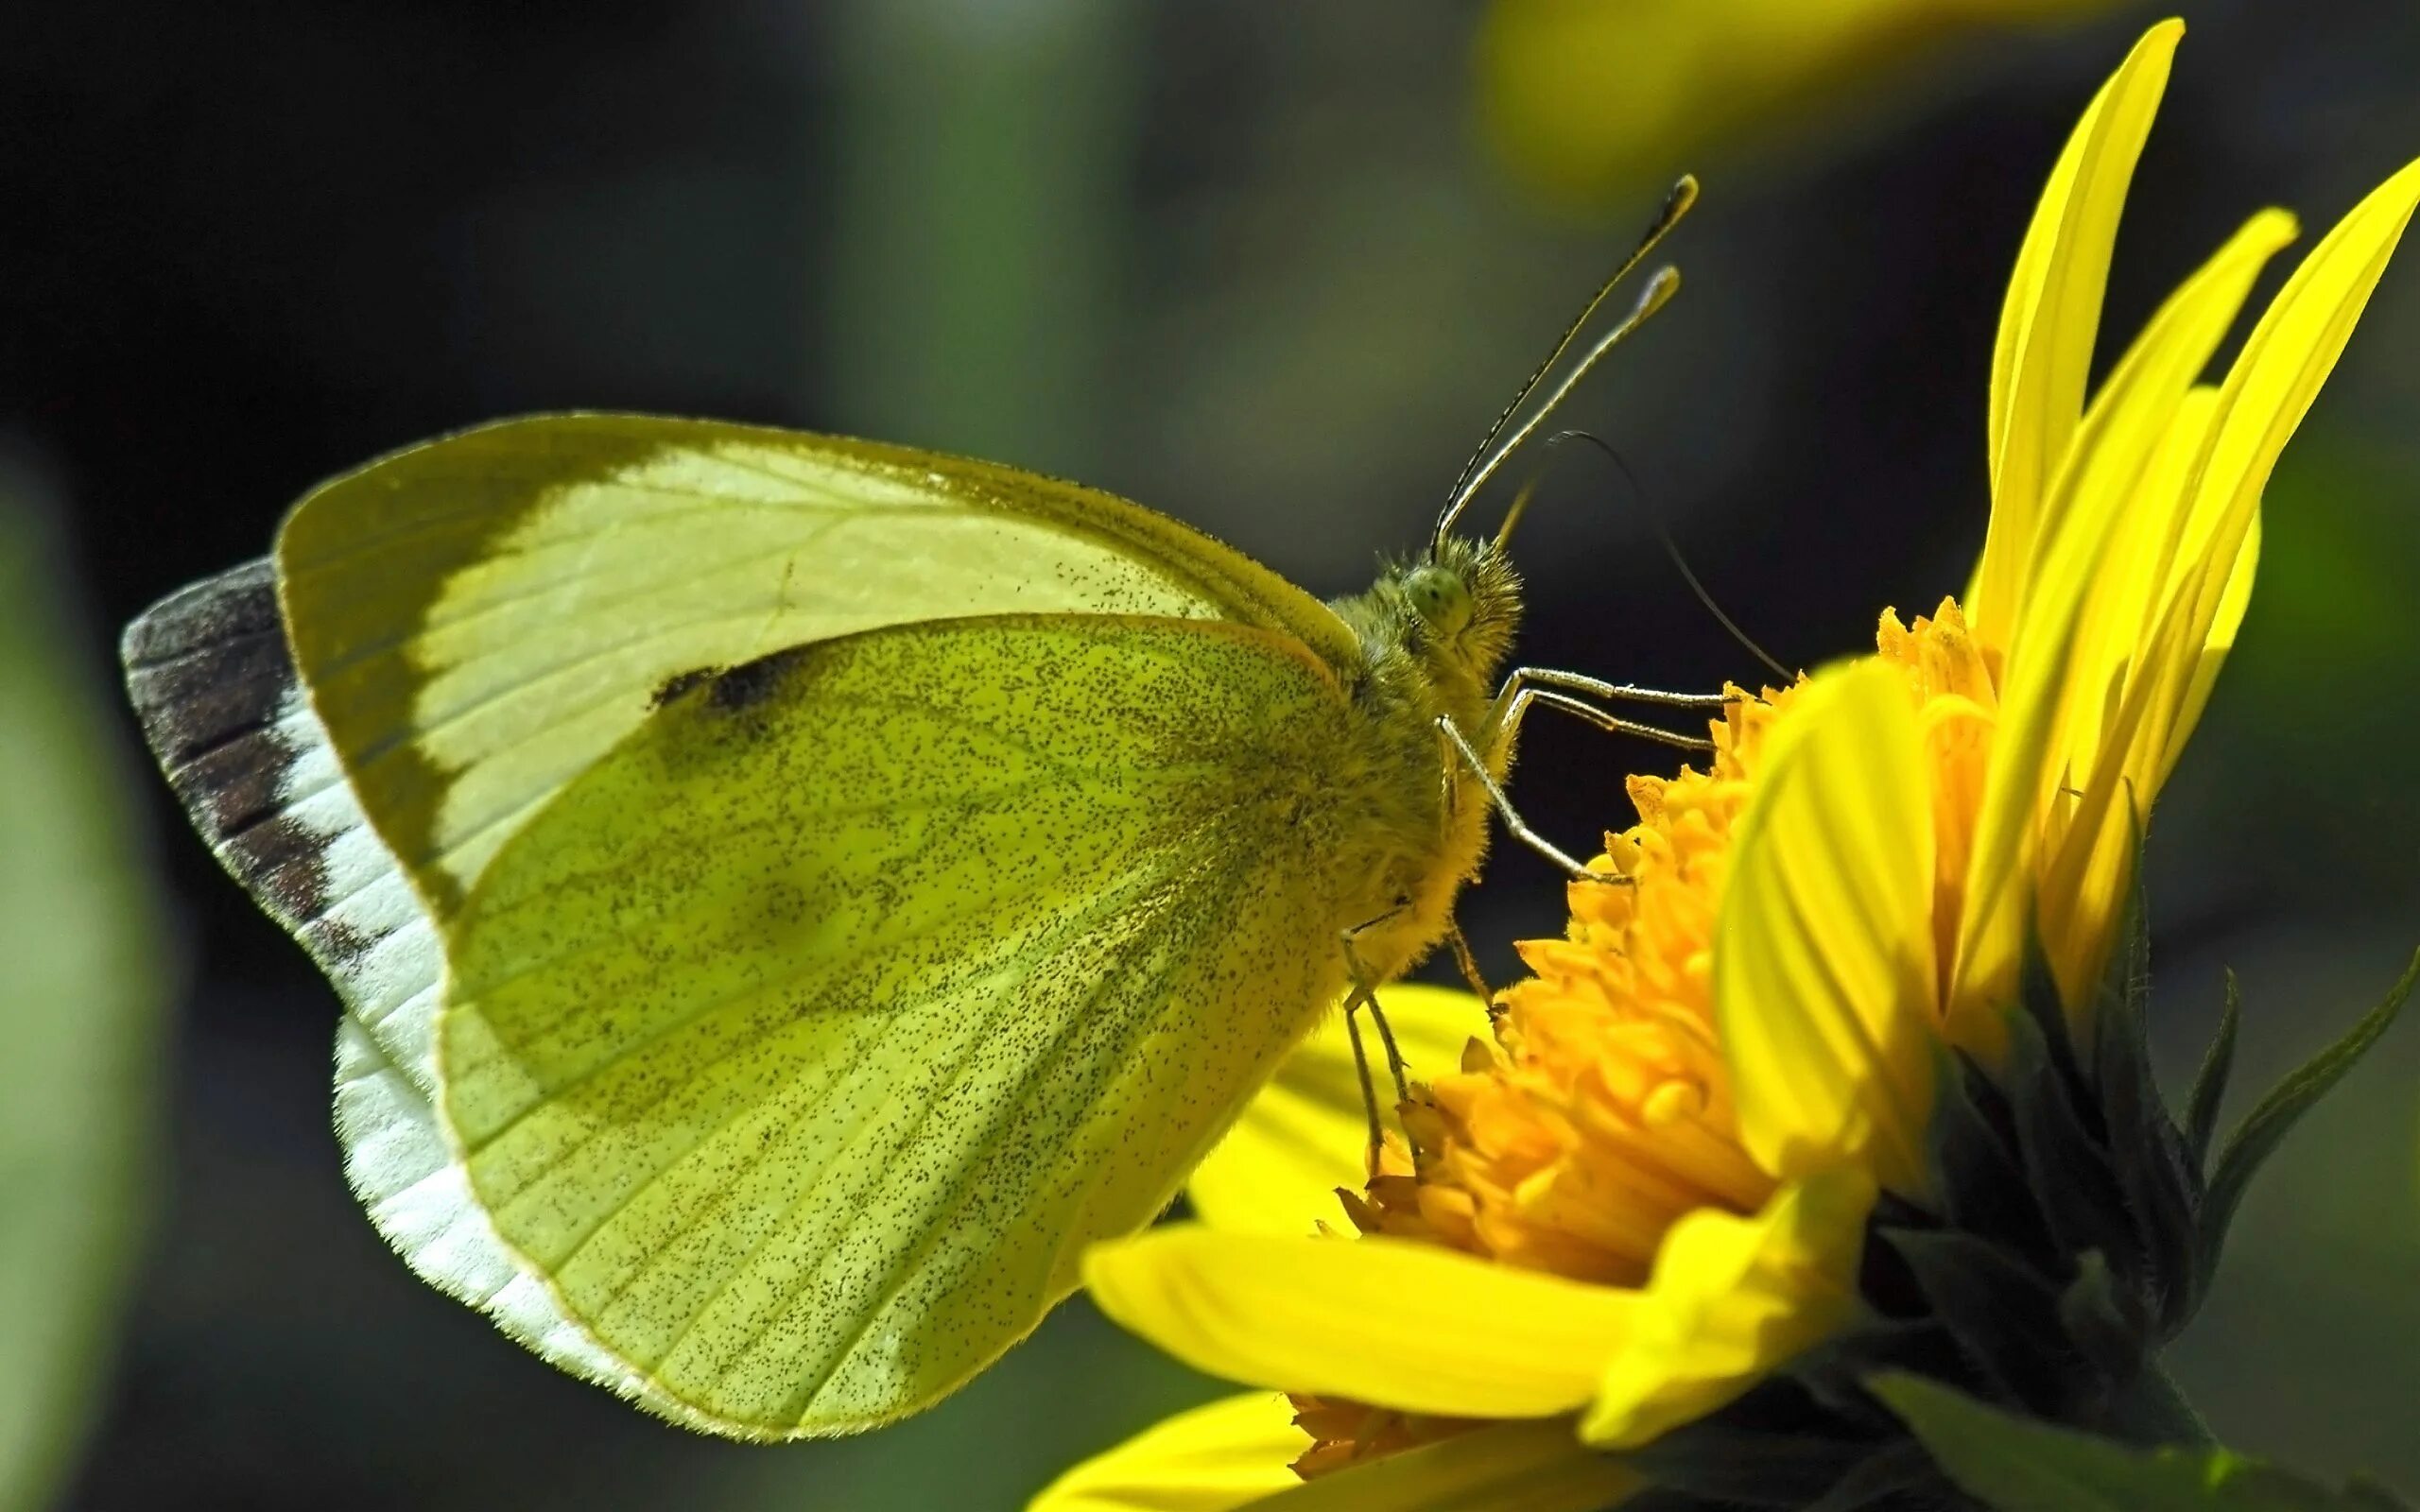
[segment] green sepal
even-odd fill
[[[2101,1137],[2139,1247],[2132,1268],[2118,1264],[2119,1279],[2153,1322],[2157,1339],[2169,1338],[2188,1318],[2197,1292],[2197,1211],[2202,1195],[2199,1160],[2188,1156],[2183,1133],[2169,1115],[2152,1067],[2148,1040],[2150,992],[2148,915],[2138,882],[2123,929],[2124,948],[2100,984],[2095,999],[2095,1067]]]
[[[1970,1359],[1940,1320],[1929,1317],[1899,1319],[1871,1316],[1801,1354],[1783,1367],[1783,1373],[1848,1433],[1901,1433],[1895,1418],[1876,1404],[1865,1389],[1865,1380],[1879,1372],[1901,1371],[1940,1378],[1961,1379],[1974,1370]]]
[[[2076,1411],[2102,1383],[2078,1381],[2083,1355],[2064,1335],[2058,1288],[2017,1256],[1973,1234],[1947,1230],[1891,1229],[1881,1235],[1906,1264],[1930,1313],[1945,1326],[1966,1362],[1979,1373],[1988,1394],[2050,1417]]]
[[[2224,1004],[2218,1031],[2204,1056],[2190,1091],[2186,1127],[2187,1147],[2196,1169],[2206,1169],[2221,1108],[2232,1070],[2240,1024],[2240,986],[2232,969],[2226,971]]]
[[[1951,1501],[1953,1495],[1936,1464],[1920,1445],[1904,1441],[1868,1456],[1833,1486],[1823,1497],[1806,1505],[1801,1512],[1861,1512],[1880,1506],[1900,1507],[1910,1505],[1940,1508]]]
[[[2373,1485],[2359,1484],[2339,1492],[2218,1448],[2135,1450],[2120,1443],[2009,1414],[1911,1374],[1875,1377],[1868,1388],[1898,1414],[1954,1484],[1996,1512],[2409,1512],[2405,1505]]]
[[[2420,960],[2363,1023],[2262,1103],[2228,1143],[2206,1187],[2203,1158],[2233,1054],[2238,1008],[2234,996],[2182,1125],[2158,1092],[2148,1047],[2148,938],[2139,893],[2094,1000],[2070,1020],[2041,951],[2031,951],[2006,1018],[2006,1057],[1988,1072],[1967,1052],[1936,1046],[1933,1111],[1927,1130],[1927,1200],[1884,1193],[1873,1212],[1859,1285],[1865,1315],[1724,1410],[1673,1434],[1633,1460],[1655,1486],[1636,1512],[1788,1506],[1805,1512],[1912,1512],[1989,1505],[2012,1512],[2210,1508],[2222,1512],[2395,1512],[2402,1504],[2359,1483],[2338,1493],[2197,1446],[2139,1454],[2127,1446],[2207,1445],[2209,1433],[2153,1362],[2205,1293],[2225,1224],[2252,1170],[2383,1031],[2420,978]],[[2036,1480],[1972,1500],[1949,1448],[1919,1449],[1907,1431],[1931,1432],[1874,1383],[1912,1380],[1967,1418],[2083,1447],[2076,1468],[2053,1454],[2027,1467]],[[2181,1488],[2199,1500],[2143,1500]]]
[[[2110,1150],[2104,1131],[2087,1128],[2084,1116],[2098,1112],[2085,1105],[2061,1065],[2059,1046],[2040,1034],[2041,1013],[2008,1014],[2009,1039],[2007,1083],[2027,1177],[2065,1263],[2071,1266],[2086,1251],[2101,1250],[2123,1275],[2140,1275],[2145,1246],[2112,1164],[2134,1152]]]
[[[1870,1447],[1841,1435],[1821,1432],[1779,1432],[1741,1419],[1737,1413],[1729,1413],[1673,1431],[1646,1447],[1624,1455],[1625,1463],[1658,1486],[1724,1506],[1794,1512],[1841,1484],[1870,1453]]]
[[[2113,1381],[2125,1379],[2140,1366],[2146,1329],[2137,1299],[2121,1287],[2103,1255],[2098,1249],[2083,1255],[2076,1279],[2058,1297],[2061,1331],[2102,1375]]]
[[[2053,971],[2039,936],[2029,931],[2013,1018],[2024,1018],[2033,1026],[2049,1064],[2057,1070],[2066,1090],[2081,1099],[2089,1097],[2090,1080],[2069,1031],[2068,1019]],[[2113,959],[2112,971],[2124,970],[2120,963]]]
[[[2041,1268],[2055,1267],[2058,1257],[2039,1203],[2028,1179],[2007,1095],[1969,1058],[1944,1046],[1935,1048],[1935,1103],[1927,1131],[1927,1154],[1933,1191],[1948,1228],[1978,1235],[2017,1252]]]
[[[1934,1320],[1904,1321],[1871,1315],[1801,1354],[1741,1398],[1706,1418],[1680,1427],[1623,1459],[1656,1486],[1652,1492],[1622,1503],[1623,1512],[1737,1512],[1743,1507],[1838,1512],[1941,1506],[1949,1489],[1895,1417],[1870,1395],[1863,1383],[1877,1372],[1902,1371],[1965,1379],[1973,1374],[1945,1329]],[[1912,1503],[1896,1499],[1910,1484],[1933,1487],[1934,1494]]]
[[[2204,1290],[2215,1272],[2231,1222],[2256,1169],[2272,1155],[2303,1114],[2331,1091],[2389,1028],[2420,979],[2420,953],[2416,953],[2411,964],[2384,999],[2343,1037],[2290,1075],[2270,1091],[2227,1139],[2216,1160],[2199,1213],[2199,1277]]]

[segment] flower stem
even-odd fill
[[[2107,1429],[2115,1436],[2147,1446],[2169,1445],[2215,1446],[2218,1442],[2210,1428],[2157,1361],[2147,1361],[2134,1380],[2118,1393],[2108,1409]]]

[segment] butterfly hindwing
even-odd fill
[[[1244,627],[1161,619],[1048,615],[930,622],[812,644],[684,688],[570,784],[491,861],[447,937],[454,973],[441,1030],[441,1110],[485,1210],[575,1318],[630,1366],[721,1431],[769,1437],[861,1428],[932,1401],[995,1357],[1072,1287],[1082,1246],[1148,1222],[1266,1072],[1340,990],[1338,804],[1323,798],[1348,723],[1334,676],[1296,642]]]

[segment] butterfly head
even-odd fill
[[[1519,577],[1504,551],[1495,542],[1448,536],[1413,559],[1388,567],[1370,595],[1404,648],[1428,665],[1432,675],[1453,681],[1490,682],[1509,653],[1523,611]]]

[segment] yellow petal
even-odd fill
[[[2038,923],[2071,1005],[2099,955],[2102,910],[2075,911],[2073,896],[2043,902],[2059,919],[2033,914],[2039,891],[2028,884],[2046,843],[2043,827],[2070,782],[2087,782],[2107,741],[2133,738],[2140,714],[2123,738],[2103,724],[2118,713],[2122,688],[2147,655],[2161,590],[2188,529],[2192,497],[2179,454],[2202,435],[2202,404],[2187,402],[2193,382],[2231,322],[2263,263],[2293,233],[2291,219],[2273,211],[2255,217],[2169,300],[2106,382],[2060,472],[2003,660],[1999,722],[1962,887],[1948,1027],[1953,1039],[1989,1056],[1998,1037],[1997,1011],[2013,988],[2030,925]]]
[[[1742,1142],[1763,1168],[1786,1179],[1853,1162],[1871,1166],[1885,1185],[1911,1194],[1922,1185],[1921,1136],[1929,1115],[1935,981],[1933,810],[1917,722],[1899,672],[1871,660],[1818,675],[1797,696],[1771,736],[1758,792],[1739,822],[1713,947],[1713,988],[1720,1033],[1733,1073]]]
[[[2075,528],[2107,543],[2087,556],[2067,555],[2083,576],[2076,656],[2061,724],[2063,755],[2080,763],[2088,761],[2107,687],[2135,662],[2152,630],[2162,585],[2169,576],[2187,520],[2181,465],[2203,433],[2198,426],[2178,424],[2195,383],[2238,315],[2267,261],[2296,235],[2294,217],[2273,209],[2256,215],[2162,305],[2097,395],[2046,507],[2029,580],[2029,599],[2053,588],[2044,580],[2063,533]],[[2013,642],[2023,641],[2027,607],[2020,605]]]
[[[2188,677],[2185,696],[2167,736],[2156,772],[2156,783],[2164,785],[2206,704],[2217,676],[2233,646],[2248,605],[2257,567],[2261,539],[2261,521],[2256,507],[2219,601],[2218,613],[2203,639],[2203,650]]]
[[[2145,457],[2130,457],[2138,471],[2131,484],[2113,476],[2109,487],[2090,489],[2084,509],[2116,515],[2098,566],[2086,559],[2068,567],[2082,572],[2074,662],[2061,704],[2058,759],[2062,765],[2088,771],[2113,738],[2112,725],[2123,687],[2151,658],[2162,610],[2188,529],[2193,475],[2215,406],[2215,387],[2190,388],[2168,412],[2165,428]],[[2115,469],[2086,465],[2077,472],[2114,473]],[[2088,426],[2078,451],[2086,451],[2092,438]],[[2147,413],[2139,423],[2147,430],[2158,417]],[[2046,593],[2036,595],[2045,604],[2057,595]]]
[[[2054,678],[2037,662],[2028,666],[2021,725],[2035,713],[2058,708],[2059,732],[2039,746],[2031,782],[2009,782],[1986,799],[1985,816],[2013,869],[2034,875],[2031,892],[2013,882],[1997,895],[2010,904],[1999,919],[1977,930],[1976,948],[1962,963],[1969,1008],[1979,1009],[2005,997],[2017,971],[2025,904],[2082,1045],[2094,1042],[2083,1020],[2127,898],[2143,822],[2158,783],[2128,765],[2149,707],[2150,681],[2141,672],[2166,663],[2160,636],[2173,640],[2182,627],[2156,623],[2156,608],[2186,526],[2190,477],[2215,407],[2216,390],[2197,387],[2179,407],[2141,482],[2127,493],[2106,552],[2111,565],[2097,573],[2085,559],[2072,594],[2083,606],[2071,672]],[[2058,594],[2045,592],[2033,609],[2047,621],[2055,617]],[[2012,753],[2038,739],[2039,729],[2008,741]],[[2048,575],[2062,580],[2077,571],[2072,565]]]
[[[1342,1014],[1333,1014],[1292,1054],[1189,1180],[1186,1194],[1196,1213],[1214,1228],[1304,1236],[1322,1221],[1336,1223],[1342,1215],[1335,1192],[1362,1186],[1368,1136],[1361,1092]],[[1469,992],[1416,984],[1399,984],[1381,990],[1381,1007],[1414,1078],[1426,1078],[1456,1072],[1467,1041],[1487,1032],[1486,1005]],[[1365,1022],[1363,1032],[1379,1094],[1390,1103],[1393,1096],[1374,1030]]]
[[[2068,141],[2035,213],[2008,290],[1995,351],[1989,424],[1993,506],[1984,553],[1964,606],[1979,642],[1993,648],[2008,645],[2033,550],[2043,499],[2079,422],[2111,251],[2127,189],[2164,88],[2184,23],[2170,19],[2150,29],[2095,98]]]
[[[1614,1359],[1581,1426],[1582,1439],[1601,1449],[1633,1449],[1730,1402],[1773,1370],[1839,1330],[1856,1310],[1855,1284],[1866,1221],[1876,1194],[1872,1178],[1859,1169],[1845,1168],[1780,1188],[1760,1212],[1747,1217],[1703,1209],[1685,1217],[1664,1240],[1633,1339]]]
[[[1028,1503],[1028,1512],[1229,1512],[1303,1485],[1290,1464],[1310,1446],[1310,1439],[1293,1421],[1295,1409],[1286,1397],[1268,1391],[1228,1398],[1178,1414],[1065,1472]]]
[[[2180,560],[2171,604],[2186,619],[2176,664],[2162,670],[2170,695],[2158,701],[2143,735],[2152,750],[2168,754],[2171,731],[2188,709],[2199,713],[2189,695],[2204,654],[2227,610],[2265,485],[2277,458],[2328,376],[2420,200],[2420,160],[2386,180],[2331,230],[2297,269],[2253,331],[2221,388],[2200,466],[2190,515],[2195,548]]]
[[[1590,1400],[1605,1364],[1626,1337],[1638,1305],[1636,1294],[1505,1266],[1431,1245],[1386,1238],[1304,1238],[1220,1232],[1196,1225],[1173,1225],[1089,1250],[1083,1275],[1096,1305],[1117,1322],[1201,1370],[1253,1385],[1349,1398],[1407,1412],[1485,1418],[1541,1417],[1572,1412]]]
[[[1617,1460],[1589,1451],[1575,1438],[1571,1420],[1559,1418],[1495,1424],[1319,1477],[1256,1507],[1256,1512],[1608,1512],[1646,1485]]]
[[[2259,495],[2280,453],[2331,370],[2420,199],[2420,162],[2412,163],[2371,194],[2311,251],[2256,325],[2215,401],[2177,512],[2177,549],[2161,593],[2159,614],[2115,705],[2111,730],[2088,762],[2072,769],[2083,794],[2044,873],[2040,896],[2043,932],[2065,995],[2076,1004],[2101,971],[2131,875],[2134,825],[2114,823],[2118,814],[2145,815],[2197,718],[2247,602],[2256,562]]]
[[[2026,645],[2057,639],[2062,601],[2075,605],[2073,659],[2064,675],[2041,681],[2037,690],[2054,695],[2055,766],[2088,770],[2098,752],[2101,719],[2154,630],[2161,586],[2170,576],[2189,515],[2185,468],[2204,432],[2204,404],[2187,398],[2270,257],[2296,234],[2293,217],[2273,209],[2256,215],[2165,302],[2096,397],[2046,507],[2025,605],[2020,605],[2010,654],[2012,662],[2038,653]],[[2018,667],[2003,665],[2003,691],[2022,677]],[[2049,796],[2037,782],[2034,802]]]

